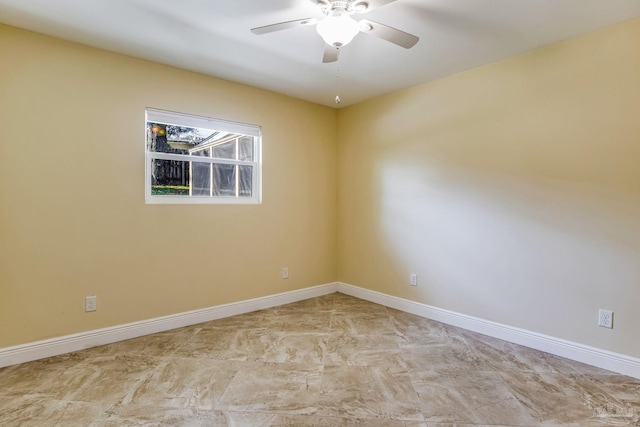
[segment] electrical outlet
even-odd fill
[[[613,312],[608,310],[601,309],[599,310],[598,325],[605,328],[613,329]]]
[[[417,286],[417,274],[410,274],[410,285],[413,286]]]
[[[85,298],[85,311],[87,312],[91,312],[96,311],[97,307],[97,297],[95,296],[88,296],[86,297]]]
[[[286,268],[282,268],[282,279],[288,279],[289,277],[289,275],[288,268],[284,267]]]

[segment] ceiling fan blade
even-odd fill
[[[314,25],[319,21],[314,18],[304,18],[306,19],[301,19],[273,24],[265,26],[258,27],[251,29],[251,32],[257,35],[260,35],[273,32],[304,26],[309,26]]]
[[[354,2],[355,7],[354,8],[357,13],[365,13],[385,5],[397,1],[395,0],[365,0],[359,1]],[[364,4],[366,8],[358,8],[358,4]]]
[[[323,63],[328,63],[335,62],[338,60],[339,52],[339,48],[335,46],[330,46],[325,44],[325,49],[323,59]]]
[[[359,21],[361,32],[373,35],[405,48],[408,49],[414,46],[419,41],[419,37],[380,23],[364,19]]]

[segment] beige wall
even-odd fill
[[[639,357],[640,293],[640,19],[625,23],[348,108],[339,112],[338,280],[447,309],[573,341]],[[598,307],[615,311],[615,329],[607,330],[596,326]],[[408,286],[409,273],[418,273],[419,287]]]
[[[298,289],[336,280],[336,110],[264,91],[11,28],[0,25],[0,348],[27,342]],[[246,206],[214,205],[144,205],[144,134],[145,106],[262,125],[263,137],[263,204]],[[84,313],[84,296],[95,293],[98,297],[98,312]],[[280,279],[280,268],[290,268],[290,279]]]
[[[640,20],[635,20],[509,59],[337,111],[269,92],[0,26],[0,308],[0,348],[22,343],[307,287],[336,280],[592,346],[640,357],[636,326],[640,322],[640,103]],[[144,204],[144,107],[167,109],[262,125],[264,141],[263,205],[254,206],[165,206]],[[607,330],[596,326],[597,308],[615,310],[615,329]],[[83,312],[84,295],[98,294],[98,312]],[[418,273],[419,287],[408,287],[408,274]],[[290,280],[279,279],[282,266],[290,267]]]

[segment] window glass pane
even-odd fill
[[[202,149],[195,151],[191,151],[190,155],[195,156],[206,157],[210,157],[210,151],[209,149],[205,149],[203,150]]]
[[[197,162],[192,162],[192,196],[211,196],[211,164],[207,163]]]
[[[212,149],[214,158],[229,159],[236,159],[236,139],[219,145],[214,146]]]
[[[151,185],[152,183],[151,194],[154,195],[189,196],[189,162],[169,160],[164,160],[154,159],[151,163]]]
[[[253,167],[249,166],[240,165],[239,168],[240,172],[239,181],[239,197],[252,197],[252,189]]]
[[[254,147],[254,137],[244,136],[239,140],[239,160],[246,161],[254,161],[254,155],[253,151]]]
[[[236,184],[236,169],[235,165],[219,164],[213,164],[214,172],[214,196],[235,196]]]
[[[158,152],[178,154],[188,154],[188,150],[192,149],[205,141],[217,132],[209,129],[193,128],[159,123],[147,122],[147,140],[148,150],[152,152]]]

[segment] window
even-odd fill
[[[152,109],[146,109],[146,170],[145,197],[146,203],[207,203],[256,204],[261,202],[261,134],[259,126],[237,123],[216,119]]]

